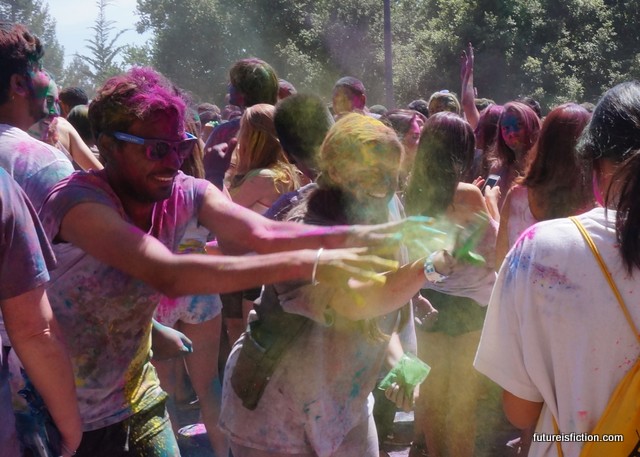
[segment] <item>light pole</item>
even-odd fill
[[[393,87],[392,47],[391,44],[391,19],[390,0],[383,0],[384,6],[384,45],[385,67],[385,90],[386,100],[385,104],[388,109],[392,109],[395,108],[394,92]]]

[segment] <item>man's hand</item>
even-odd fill
[[[398,262],[369,254],[367,248],[351,248],[349,249],[331,249],[323,250],[318,257],[318,251],[314,252],[317,265],[315,278],[314,279],[321,283],[334,284],[337,286],[348,286],[350,280],[354,280],[364,282],[372,281],[377,283],[384,284],[386,277],[380,273],[385,273],[397,270],[399,266]]]
[[[395,253],[401,245],[406,246],[412,259],[422,258],[443,245],[446,233],[434,227],[432,218],[421,216],[412,216],[401,221],[369,226],[353,226],[345,245],[350,246],[368,246],[374,249],[374,253],[382,255]]]

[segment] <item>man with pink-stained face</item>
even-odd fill
[[[270,221],[232,202],[210,182],[181,174],[182,161],[190,154],[196,138],[185,131],[186,101],[172,83],[151,68],[136,68],[107,80],[90,105],[89,116],[105,166],[103,170],[77,173],[59,183],[48,195],[40,214],[59,261],[48,290],[52,305],[71,347],[84,434],[76,456],[96,457],[140,455],[158,457],[180,455],[165,408],[166,396],[150,363],[150,336],[153,314],[162,294],[169,297],[230,292],[289,279],[346,281],[348,277],[371,277],[371,271],[390,263],[377,258],[361,258],[351,250],[331,249],[317,253],[316,249],[343,246],[347,241],[348,228],[322,228]],[[176,254],[187,227],[196,222],[214,234],[224,255]],[[360,242],[370,228],[355,231]],[[252,251],[266,255],[238,256]]]

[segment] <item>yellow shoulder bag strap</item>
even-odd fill
[[[618,385],[611,396],[603,414],[591,433],[599,438],[598,442],[586,441],[579,456],[584,457],[590,456],[627,457],[640,456],[640,435],[638,431],[640,424],[640,359],[637,359],[635,364],[623,378]],[[572,221],[576,226],[589,246],[612,290],[629,325],[640,344],[640,335],[616,285],[593,240],[576,217],[570,217]],[[625,439],[614,441],[603,441],[603,439],[611,439],[612,435],[622,435]],[[563,456],[560,443],[556,442],[559,457]],[[553,422],[555,433],[559,433],[557,422],[553,417]]]

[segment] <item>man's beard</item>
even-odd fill
[[[28,107],[29,111],[29,115],[32,119],[32,124],[34,124],[45,118],[49,114],[46,108],[45,98],[39,99],[35,92],[35,90],[32,83],[28,86],[29,94],[29,103]]]
[[[44,100],[42,103],[38,104],[35,97],[30,100],[29,109],[29,115],[32,119],[34,124],[48,116],[48,112],[44,109]]]

